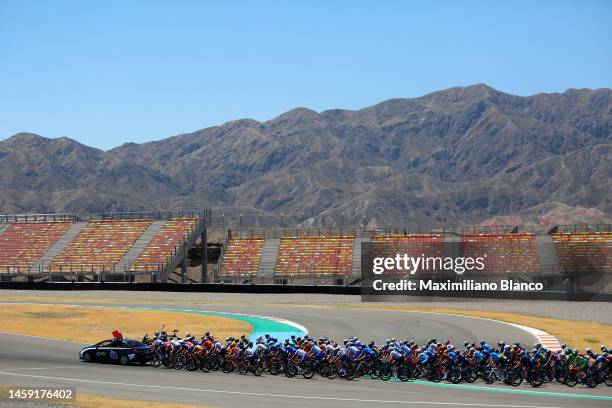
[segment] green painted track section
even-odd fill
[[[110,307],[131,310],[149,310],[167,312],[183,313],[210,316],[228,318],[242,321],[248,324],[252,327],[251,336],[254,339],[265,334],[269,334],[280,339],[288,338],[292,335],[299,336],[304,336],[306,333],[289,324],[275,321],[265,317],[243,314],[239,314],[209,311],[203,311],[176,309],[149,307],[138,307],[116,306],[109,306]]]

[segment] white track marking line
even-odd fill
[[[556,406],[522,405],[469,403],[451,402],[418,401],[385,400],[330,397],[326,397],[280,394],[258,393],[233,391],[179,387],[126,383],[71,378],[57,377],[11,373],[0,371],[0,375],[4,375],[33,378],[66,381],[71,381],[87,383],[132,387],[137,387],[174,390],[181,391],[191,391],[207,393],[213,393],[265,397],[300,399],[365,403],[380,403],[410,405],[416,405],[465,406],[469,406],[493,408],[561,408]]]
[[[87,346],[85,345],[87,344],[76,341],[60,339],[52,338],[41,336],[9,332],[1,332],[0,330],[0,336],[4,335],[11,336],[21,336],[39,339],[50,341],[54,341],[71,343],[76,344],[82,346]]]

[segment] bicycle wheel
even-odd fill
[[[323,375],[329,379],[333,379],[337,377],[338,373],[337,374],[337,370],[334,366],[330,365],[325,365],[321,371],[321,375]]]
[[[260,376],[263,374],[264,370],[264,369],[263,365],[261,361],[258,361],[253,367],[253,374],[256,376]]]
[[[403,382],[405,382],[409,381],[412,376],[412,369],[409,367],[405,365],[401,365],[398,369],[397,374],[399,379]]]
[[[488,370],[490,371],[485,371],[483,375],[483,380],[484,378],[485,383],[489,384],[493,384],[496,380],[496,374],[494,370]]]
[[[220,361],[218,357],[213,357],[209,359],[207,365],[211,371],[218,371],[220,367]]]
[[[391,377],[393,374],[391,367],[388,364],[384,364],[384,365],[380,367],[379,373],[379,377],[381,380],[388,381]]]
[[[597,378],[594,375],[590,374],[584,378],[582,382],[590,388],[595,388],[598,384]]]
[[[174,361],[173,366],[175,370],[180,370],[184,367],[185,363],[185,359],[184,356],[180,355],[178,355],[172,360]]]
[[[447,376],[447,380],[455,384],[456,384],[460,383],[462,379],[460,371],[458,368],[457,368],[450,370]]]
[[[296,365],[294,364],[288,364],[285,368],[285,374],[288,378],[292,378],[296,376],[298,371],[298,369]]]
[[[364,362],[363,361],[358,364],[356,369],[355,370],[355,377],[359,378],[366,374],[366,366]]]
[[[354,368],[350,365],[349,365],[345,367],[345,373],[344,378],[348,380],[353,380],[355,377],[354,372]]]
[[[578,382],[578,378],[576,374],[572,373],[570,373],[566,375],[565,380],[565,385],[569,386],[567,387],[572,387],[576,386]]]
[[[507,374],[506,380],[504,381],[505,383],[515,387],[519,386],[523,382],[523,378],[520,372],[516,371],[508,371]]]
[[[541,386],[544,382],[544,378],[542,373],[540,372],[534,372],[536,373],[531,373],[528,377],[528,381],[531,386],[533,387],[537,387]]]
[[[270,361],[270,366],[269,371],[271,375],[275,375],[275,376],[279,374],[281,370],[281,367],[280,362],[276,361],[272,361],[271,363]]]
[[[188,358],[185,365],[185,369],[188,371],[193,371],[197,370],[197,361],[194,359],[196,358]]]
[[[475,371],[471,369],[468,369],[467,371],[462,374],[463,379],[468,383],[474,383],[477,379],[477,375]]]
[[[302,370],[302,376],[306,379],[312,379],[315,373],[314,369],[310,366],[307,367]]]
[[[235,369],[234,365],[229,361],[225,360],[221,368],[223,372],[227,374],[233,372]]]
[[[430,373],[428,375],[429,380],[436,383],[440,382],[442,379],[442,375],[441,371],[437,368],[432,368],[430,371]]]
[[[239,364],[238,369],[238,371],[239,373],[244,375],[248,373],[249,369],[249,365],[248,362],[244,361],[243,361]]]

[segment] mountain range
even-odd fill
[[[212,208],[215,223],[237,224],[237,214],[242,214],[243,225],[305,225],[432,226],[447,224],[538,225],[612,222],[612,89],[571,89],[561,93],[514,96],[481,84],[448,89],[411,99],[392,99],[364,109],[315,111],[299,107],[266,122],[243,119],[149,143],[128,143],[105,152],[66,138],[50,139],[24,132],[0,141],[0,213],[87,212]]]

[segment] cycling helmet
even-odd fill
[[[485,340],[481,339],[480,341],[480,345],[483,346],[486,344]]]

